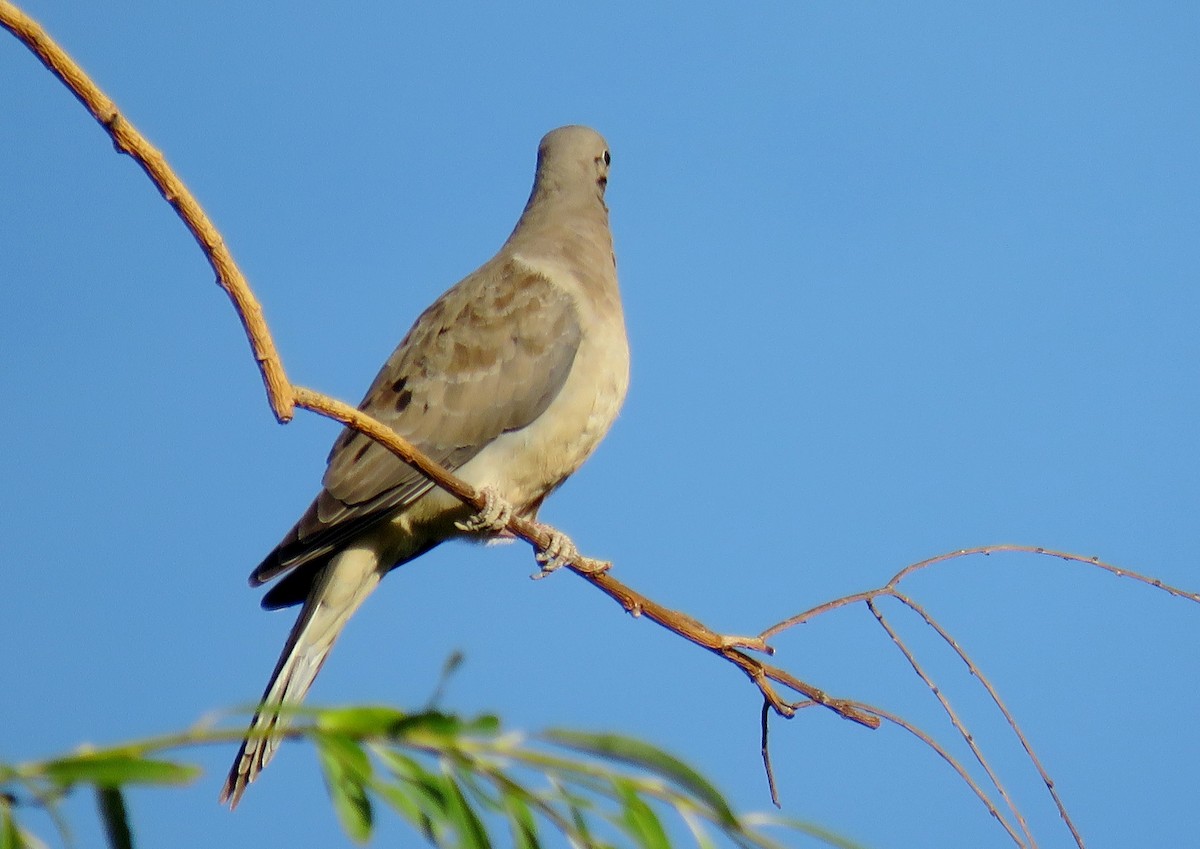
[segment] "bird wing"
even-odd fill
[[[501,434],[528,426],[544,412],[566,382],[583,334],[572,296],[545,275],[513,260],[498,260],[484,266],[442,296],[422,314],[378,374],[359,408],[385,424],[450,471],[462,466]],[[433,486],[424,476],[366,436],[346,428],[331,449],[322,491],[290,533],[251,575],[251,584],[259,585],[310,560],[333,552],[346,540],[416,501]]]

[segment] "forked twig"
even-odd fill
[[[1085,843],[1079,830],[1071,818],[1056,785],[1014,717],[1000,697],[995,687],[949,633],[920,605],[899,589],[900,583],[910,576],[932,566],[976,555],[990,556],[995,553],[1024,553],[1071,562],[1099,569],[1115,576],[1134,580],[1176,597],[1200,603],[1200,594],[1164,582],[1158,579],[1099,559],[1042,547],[1013,544],[1000,544],[955,550],[908,565],[896,573],[883,586],[833,599],[775,624],[758,634],[765,641],[792,627],[806,623],[824,614],[859,603],[865,603],[896,645],[903,653],[916,673],[937,698],[956,729],[967,743],[1018,820],[1031,844],[1032,838],[1023,818],[1005,790],[966,727],[957,716],[940,690],[922,669],[911,652],[881,615],[875,602],[880,598],[892,597],[916,612],[960,658],[985,689],[1011,729],[1037,771],[1077,846],[1084,849]]]

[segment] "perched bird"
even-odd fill
[[[513,232],[494,257],[439,297],[417,320],[373,381],[360,407],[488,496],[488,507],[479,515],[365,436],[344,429],[331,450],[320,494],[283,540],[250,575],[252,587],[279,578],[261,602],[266,609],[302,606],[220,796],[232,809],[275,751],[285,718],[277,708],[302,701],[344,625],[387,572],[452,538],[486,538],[502,527],[511,513],[533,520],[544,499],[587,460],[614,421],[628,386],[629,356],[605,199],[610,157],[605,140],[589,127],[567,126],[549,132],[541,141],[532,193]],[[537,558],[549,569],[575,553],[556,542]]]

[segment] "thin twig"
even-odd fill
[[[1024,843],[1011,826],[1001,815],[997,808],[960,763],[934,739],[918,728],[897,715],[880,708],[864,703],[859,703],[864,710],[907,731],[924,743],[955,770],[961,779],[966,783],[994,817],[1002,826],[1014,841],[1018,847],[1024,847]]]
[[[758,636],[764,640],[769,640],[783,631],[804,623],[816,617],[836,609],[858,603],[868,601],[886,592],[886,586],[876,589],[847,595],[821,604],[779,622],[762,631]]]
[[[909,565],[893,576],[887,585],[894,588],[899,582],[913,573],[935,564],[976,554],[989,555],[995,553],[1025,553],[1054,558],[1097,568],[1117,576],[1143,583],[1174,596],[1200,603],[1200,593],[1188,591],[1135,571],[1106,562],[1095,556],[1089,557],[1042,547],[1017,544],[998,544],[957,550]]]
[[[895,591],[892,596],[914,611],[947,643],[966,665],[970,672],[986,690],[1014,733],[1041,778],[1057,807],[1060,815],[1070,831],[1079,849],[1085,849],[1085,844],[1081,834],[1070,816],[1054,782],[1034,750],[1030,742],[990,681],[950,634],[919,604],[904,594]]]
[[[914,573],[934,565],[974,555],[989,556],[994,553],[1025,553],[1054,558],[1097,568],[1119,577],[1128,578],[1147,585],[1173,596],[1200,603],[1200,593],[1183,589],[1146,575],[1099,559],[1042,547],[1017,544],[995,544],[951,551],[908,565],[894,575],[881,587],[848,595],[828,601],[779,622],[760,632],[759,637],[768,640],[785,630],[804,623],[833,610],[886,595],[891,595],[900,582]]]
[[[771,626],[760,633],[761,639],[768,640],[785,630],[837,609],[862,602],[867,604],[893,638],[946,709],[950,707],[934,684],[917,667],[915,660],[880,616],[874,603],[876,599],[887,596],[894,597],[918,613],[959,656],[984,687],[1014,732],[1051,796],[1076,845],[1082,849],[1085,845],[1081,834],[1071,818],[1053,780],[1020,727],[992,684],[955,641],[922,607],[898,589],[900,583],[911,575],[935,565],[975,555],[989,556],[995,553],[1023,553],[1053,558],[1099,569],[1117,577],[1128,578],[1173,596],[1200,603],[1200,594],[1167,583],[1159,579],[1092,557],[1042,547],[1016,544],[995,544],[951,551],[908,565],[899,571],[883,586],[870,590],[851,594],[823,603]],[[973,738],[952,714],[952,720],[977,757],[981,757]],[[996,785],[1022,823],[1022,828],[1029,834],[1022,817],[1002,788]],[[995,781],[992,771],[985,764],[985,768]]]
[[[782,809],[771,761],[769,746],[769,719],[772,709],[769,701],[764,699],[761,711],[761,753],[771,799],[776,808]]]
[[[916,674],[933,694],[952,723],[962,737],[1017,821],[1030,849],[1037,849],[1037,844],[1025,819],[1015,804],[1001,781],[983,754],[974,736],[965,725],[941,690],[919,663],[914,655],[887,621],[879,609],[875,598],[866,602],[867,606],[895,645],[902,653]]]

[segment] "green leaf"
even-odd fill
[[[466,721],[457,716],[437,711],[426,711],[421,713],[406,716],[393,728],[392,733],[397,737],[418,737],[422,735],[445,738],[453,738],[467,734],[480,735],[493,735],[501,728],[498,718],[491,715],[485,715]]]
[[[336,812],[344,830],[355,842],[364,843],[370,838],[373,828],[373,810],[363,784],[371,779],[370,759],[359,745],[346,737],[334,735],[318,735],[314,738],[328,790]]]
[[[439,836],[449,827],[459,836],[456,845],[476,849],[488,849],[492,846],[486,827],[458,782],[450,773],[439,775],[428,771],[413,759],[395,752],[380,752],[380,756],[402,783],[400,787],[407,787],[413,791],[410,797],[428,818],[428,828]],[[443,845],[443,840],[436,840],[437,845]]]
[[[323,709],[316,714],[316,726],[321,730],[358,738],[376,736],[389,736],[408,717],[404,712],[385,706],[352,706],[346,707]]]
[[[674,756],[649,743],[621,735],[602,733],[591,733],[560,729],[552,729],[540,735],[543,739],[561,746],[590,753],[600,757],[625,763],[644,769],[667,779],[691,793],[699,800],[706,803],[723,826],[737,827],[737,818],[728,803],[715,787],[695,770]]]
[[[0,801],[0,849],[21,849],[23,843],[9,804],[5,801]]]
[[[372,789],[395,811],[412,824],[423,831],[427,830],[428,817],[414,798],[408,787],[400,784],[384,782],[375,782]]]
[[[365,783],[371,778],[372,768],[369,757],[360,743],[349,737],[339,734],[319,734],[314,736],[319,751],[332,757],[336,760],[341,769],[361,783]]]
[[[453,825],[448,810],[450,792],[446,780],[442,777],[429,772],[414,759],[390,749],[383,749],[376,752],[398,782],[394,785],[383,784],[391,800],[391,794],[395,794],[394,804],[404,804],[399,802],[400,796],[405,796],[417,806],[421,817],[420,826],[428,841],[442,845],[441,835]]]
[[[691,832],[696,843],[698,849],[718,849],[715,843],[705,827],[704,821],[687,811],[680,811],[681,816]]]
[[[583,839],[586,845],[592,845],[592,840],[586,817],[582,810],[573,804],[570,804],[570,810],[572,821],[578,833]]]
[[[68,786],[79,783],[90,783],[100,787],[115,787],[127,784],[187,784],[200,774],[199,768],[174,762],[144,758],[121,753],[101,752],[84,754],[62,758],[47,762],[43,767],[43,773],[47,779],[61,786]]]
[[[487,766],[483,763],[468,762],[455,765],[454,776],[462,785],[467,795],[487,812],[503,813],[503,800],[499,786],[494,793],[491,785],[495,783],[495,774],[507,778],[499,768]]]
[[[491,714],[484,714],[476,717],[465,724],[465,732],[478,735],[493,735],[501,732],[501,721],[498,716]]]
[[[486,828],[466,797],[459,783],[451,776],[447,774],[446,779],[450,792],[447,810],[453,818],[463,846],[468,846],[474,849],[491,849],[491,843]]]
[[[525,791],[510,787],[505,790],[502,798],[503,808],[509,822],[514,849],[540,849],[537,827],[537,821],[526,802]]]
[[[380,758],[395,777],[410,784],[427,801],[427,806],[439,813],[444,813],[447,805],[447,790],[444,778],[430,772],[414,759],[398,752],[386,749],[378,752]]]
[[[585,849],[609,849],[612,845],[595,836],[590,832],[585,809],[578,806],[573,802],[568,802],[569,808],[573,825],[575,829],[575,838]]]
[[[802,833],[820,840],[830,846],[840,849],[864,849],[863,845],[841,836],[834,832],[819,825],[806,821],[769,813],[763,814],[747,814],[742,821],[746,828],[760,829],[764,826],[770,826],[788,829]]]
[[[623,806],[622,823],[625,829],[640,845],[650,849],[670,849],[669,841],[660,819],[651,807],[641,798],[632,784],[624,779],[614,779],[613,783],[619,793]]]
[[[100,786],[96,791],[98,806],[110,849],[133,849],[133,841],[128,819],[127,809],[120,788]]]

